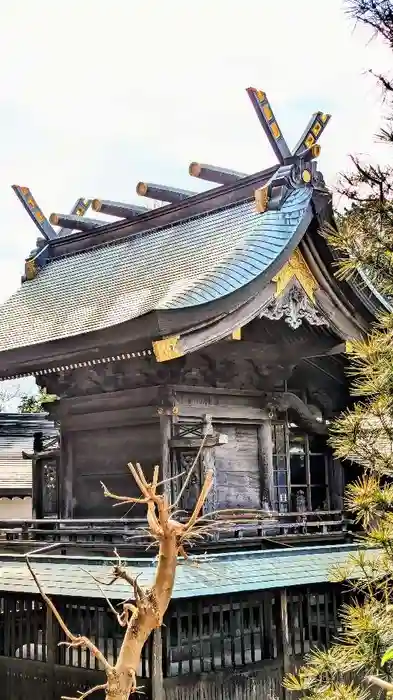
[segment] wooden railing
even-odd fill
[[[252,518],[248,515],[225,513],[225,519],[217,517],[218,529],[201,544],[202,550],[209,549],[219,550],[270,546],[275,541],[299,542],[306,541],[343,540],[350,536],[350,522],[341,511],[318,511],[303,513],[266,513],[261,517]],[[142,553],[150,542],[141,532],[146,526],[145,519],[102,519],[20,519],[0,520],[0,541],[17,547],[24,546],[32,542],[59,542],[68,547],[84,546],[90,549],[104,551],[115,546],[131,552]]]

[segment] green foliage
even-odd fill
[[[393,647],[390,647],[385,653],[382,658],[381,662],[381,666],[383,666],[388,662],[393,660]]]
[[[330,648],[312,651],[296,674],[287,676],[284,683],[287,689],[294,691],[304,700],[365,700],[372,697],[393,697],[393,367],[393,314],[384,313],[365,340],[353,342],[350,355],[350,371],[352,394],[357,403],[336,421],[332,428],[330,441],[338,458],[355,461],[362,465],[365,474],[346,490],[346,507],[363,527],[362,550],[350,558],[346,566],[332,573],[332,580],[346,581],[354,599],[341,610],[342,630],[340,636]],[[393,296],[393,169],[363,164],[353,157],[354,172],[341,178],[340,191],[350,199],[350,205],[344,213],[337,217],[337,230],[331,227],[323,232],[336,254],[338,277],[346,278],[360,271],[373,283],[379,293]],[[371,28],[385,40],[393,50],[393,3],[389,0],[349,0],[347,4],[353,17]],[[377,76],[384,90],[387,107],[392,108],[393,86],[385,76]],[[393,116],[379,135],[386,143],[393,143]]]
[[[54,395],[47,394],[46,389],[41,389],[38,394],[32,395],[25,394],[21,396],[21,400],[18,408],[19,412],[24,413],[36,413],[45,412],[46,408],[45,404],[51,403],[58,398]]]

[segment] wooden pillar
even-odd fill
[[[213,484],[205,501],[203,511],[205,514],[217,510],[217,486],[215,460],[215,448],[204,446],[201,454],[202,474],[202,482],[210,470],[213,474]],[[212,422],[212,416],[207,414],[204,417],[204,435],[214,435],[214,430]]]
[[[259,458],[261,473],[261,495],[263,496],[264,489],[268,493],[270,505],[272,509],[275,509],[274,474],[273,476],[273,449],[272,426],[270,419],[266,419],[258,428],[258,438]]]
[[[215,455],[214,448],[209,447],[202,449],[202,481],[209,470],[213,472],[213,483],[205,501],[203,508],[203,514],[212,513],[217,510],[218,505],[217,502],[217,486],[215,464]],[[213,541],[219,541],[219,531],[213,531],[210,536]]]
[[[42,518],[42,476],[41,478],[42,470],[42,464],[34,458],[32,460],[32,516],[34,519],[38,518]]]
[[[73,449],[70,435],[65,435],[61,432],[60,437],[60,459],[58,465],[59,503],[59,515],[63,518],[72,518],[74,509],[73,498],[73,484],[74,474],[73,453]]]
[[[151,689],[151,696],[152,700],[164,700],[163,669],[162,646],[162,637],[161,628],[154,629],[152,634],[150,667]]]
[[[280,620],[281,642],[281,654],[283,662],[283,667],[284,675],[291,671],[290,640],[288,618],[288,606],[287,589],[285,588],[280,591]],[[286,700],[289,692],[284,689],[284,700]]]
[[[329,471],[328,475],[329,479],[329,483],[330,505],[333,510],[343,510],[343,499],[345,487],[344,474],[343,466],[340,460],[332,458],[331,463],[329,458],[328,465]]]
[[[171,501],[172,489],[172,482],[168,481],[172,475],[170,442],[172,435],[172,410],[166,409],[159,409],[160,421],[161,451],[161,468],[162,480],[166,480],[164,487],[164,492],[170,502]]]

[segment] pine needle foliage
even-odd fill
[[[341,611],[342,633],[329,648],[311,651],[300,670],[285,677],[284,686],[304,700],[366,700],[373,697],[393,697],[393,314],[386,310],[366,339],[352,343],[350,358],[350,377],[354,405],[332,425],[331,443],[338,458],[358,462],[363,468],[363,475],[346,490],[346,507],[364,530],[361,539],[363,548],[349,559],[346,566],[332,572],[332,580],[345,582],[352,593],[352,599]],[[347,279],[360,271],[386,299],[393,296],[393,168],[364,164],[354,156],[352,173],[341,177],[339,189],[350,200],[350,205],[342,215],[337,217],[337,228],[329,227],[323,232],[336,254],[338,278]],[[347,0],[347,9],[355,20],[369,27],[393,49],[393,0]],[[387,144],[393,144],[393,83],[387,75],[377,77],[383,91],[384,102],[391,115],[378,137]]]

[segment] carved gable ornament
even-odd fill
[[[302,325],[303,320],[314,326],[328,325],[328,321],[319,311],[301,286],[300,286],[297,281],[286,287],[286,291],[279,296],[272,299],[262,308],[259,314],[260,318],[264,317],[270,320],[277,320],[284,319],[287,324],[294,330],[298,328]]]
[[[278,297],[284,292],[290,282],[296,279],[312,302],[314,302],[314,295],[315,291],[318,287],[318,283],[310,270],[299,249],[296,249],[289,260],[273,279],[276,284],[276,289],[275,296]]]
[[[296,249],[288,261],[273,279],[276,284],[274,298],[269,300],[260,310],[259,316],[273,320],[283,319],[293,329],[299,328],[304,320],[313,326],[329,325],[328,321],[315,305],[315,294],[318,284],[299,249]]]

